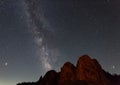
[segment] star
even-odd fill
[[[115,69],[115,65],[114,65],[110,68]]]
[[[6,66],[8,66],[8,63],[6,62],[3,64]]]

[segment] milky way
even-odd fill
[[[34,81],[38,80],[40,76],[45,74],[47,70],[53,69],[59,71],[60,69],[66,61],[69,61],[76,65],[76,61],[78,60],[79,56],[86,54],[92,57],[92,58],[96,58],[105,70],[111,73],[115,73],[120,74],[120,0],[0,0],[0,85],[14,85],[21,82],[26,81]]]
[[[35,42],[39,49],[38,50],[38,54],[40,59],[39,59],[45,72],[51,69],[52,69],[52,64],[56,63],[57,61],[58,52],[57,52],[58,50],[54,48],[50,41],[47,39],[51,37],[52,38],[53,38],[52,35],[53,31],[54,30],[50,29],[49,24],[44,17],[43,12],[42,14],[39,6],[40,1],[36,0],[35,1],[25,0],[24,4],[26,8],[26,14],[28,18],[28,25],[32,32],[34,37]]]

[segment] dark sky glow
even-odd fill
[[[53,69],[59,71],[61,66],[67,61],[70,61],[75,64],[80,55],[86,54],[90,55],[92,58],[96,58],[100,63],[105,70],[111,73],[115,73],[120,74],[120,35],[120,0],[0,0],[0,85],[16,85],[16,83],[26,81],[34,81],[38,80],[40,76],[45,74],[48,70]]]

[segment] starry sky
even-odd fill
[[[115,73],[120,74],[120,17],[120,0],[0,0],[0,85],[15,85],[18,83],[26,81],[37,81],[41,75],[44,75],[48,70],[53,69],[59,71],[64,62],[69,61],[76,65],[76,62],[79,57],[84,54],[87,54],[93,58],[96,58],[105,70],[113,74]]]

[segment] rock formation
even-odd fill
[[[69,80],[74,81],[72,80],[76,80],[76,67],[72,64],[70,62],[66,62],[68,63],[65,63],[63,67],[61,68],[61,72],[59,73],[58,84],[59,85],[63,85],[64,83],[65,82]]]
[[[61,69],[60,73],[59,71],[58,73],[53,70],[47,72],[45,76],[42,78],[41,76],[40,78],[37,82],[33,83],[34,82],[30,83],[20,83],[16,85],[120,85],[120,76],[116,75],[112,75],[107,72],[104,71],[96,59],[91,59],[88,55],[84,55],[78,59],[77,64],[76,66],[75,66],[69,62],[66,62]]]
[[[77,72],[76,70],[77,77],[76,75],[78,81],[79,80],[85,80],[89,83],[91,83],[91,85],[94,83],[96,85],[108,85],[109,83],[109,81],[105,75],[105,74],[102,69],[100,65],[97,61],[98,60],[92,59],[87,55],[82,55],[84,56],[80,57],[77,63]]]

